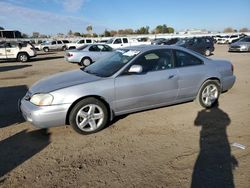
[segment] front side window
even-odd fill
[[[61,41],[57,41],[58,44],[62,44],[62,42]]]
[[[52,41],[51,45],[52,43],[52,45],[56,45],[56,41]]]
[[[84,40],[81,40],[77,43],[82,44],[86,43],[85,42]]]
[[[176,50],[175,53],[176,67],[183,67],[190,66],[199,65],[203,64],[202,60],[201,60],[198,58],[188,53],[182,51]]]
[[[102,50],[96,45],[94,45],[90,47],[89,50],[89,51],[98,52]]]
[[[137,65],[141,65],[143,69],[143,72],[146,72],[164,70],[169,69],[174,67],[173,60],[172,51],[170,50],[156,50],[149,52],[140,56],[136,61],[134,64]]]
[[[114,42],[114,44],[121,44],[122,43],[121,39],[116,39]]]

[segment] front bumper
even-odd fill
[[[70,104],[65,104],[46,106],[37,106],[33,104],[30,101],[23,99],[19,102],[19,107],[20,111],[25,119],[27,121],[31,123],[35,126],[41,128],[46,128],[58,126],[63,125],[65,125],[67,112],[70,106]]]
[[[250,50],[246,48],[231,48],[230,46],[229,51],[230,52],[246,52]]]

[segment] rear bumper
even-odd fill
[[[236,78],[233,74],[232,76],[228,76],[224,78],[223,78],[222,82],[223,80],[222,86],[222,90],[223,92],[228,90],[232,88],[236,80]]]
[[[66,56],[64,57],[65,61],[66,61],[70,63],[79,63],[80,61],[79,60],[74,58],[70,58]]]
[[[31,123],[36,127],[43,128],[55,127],[56,126],[64,125],[66,121],[66,118],[67,112],[70,106],[70,104],[55,105],[49,106],[37,106],[24,99],[22,99],[19,103],[19,109],[23,116],[25,120]]]

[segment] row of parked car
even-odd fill
[[[175,45],[187,48],[204,55],[207,56],[211,55],[214,50],[214,44],[217,40],[216,37],[203,37],[181,38],[172,38],[168,39],[164,38],[158,38],[151,41],[151,42],[144,40],[141,41],[133,39],[132,40],[126,37],[116,37],[106,41],[101,41],[98,43],[93,39],[81,39],[76,41],[70,42],[67,40],[60,40],[46,41],[42,43],[37,46],[35,46],[29,42],[5,42],[7,41],[0,42],[0,60],[7,59],[15,59],[21,62],[25,62],[36,55],[36,50],[42,50],[48,52],[54,50],[66,50],[65,57],[66,61],[73,63],[77,63],[83,66],[87,66],[96,61],[103,56],[117,48],[122,48],[132,46],[136,46],[144,44],[159,45]],[[229,45],[229,52],[246,51],[250,51],[250,36],[242,36],[237,40],[232,40],[237,42],[234,42]]]
[[[66,51],[65,56],[65,60],[71,63],[77,63],[80,65],[85,67],[88,66],[94,62],[112,52],[113,52],[114,49],[118,48],[122,48],[130,46],[136,46],[137,43],[129,43],[127,38],[122,38],[118,41],[119,38],[116,38],[109,41],[105,44],[86,44],[76,49]],[[211,38],[207,37],[198,37],[193,38],[185,38],[181,39],[177,38],[169,39],[158,39],[155,40],[150,44],[155,45],[175,45],[187,48],[197,52],[204,55],[209,56],[214,50],[214,44]],[[120,41],[122,43],[117,43]]]

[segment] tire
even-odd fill
[[[202,85],[199,91],[197,96],[197,100],[202,107],[206,108],[210,108],[214,106],[218,101],[220,94],[220,85],[218,81],[214,80],[208,80]]]
[[[70,113],[69,118],[69,122],[75,131],[81,134],[85,135],[95,133],[101,130],[107,125],[108,119],[108,112],[107,108],[104,103],[95,98],[90,97],[92,98],[87,98],[80,101],[74,106]]]
[[[44,53],[45,52],[49,52],[49,48],[48,47],[44,47],[46,48],[43,48]]]
[[[204,53],[205,56],[210,56],[211,54],[211,53],[210,49],[206,49]]]
[[[67,50],[67,48],[68,47],[64,46],[62,48],[63,51]]]
[[[17,59],[19,62],[25,62],[29,61],[29,55],[26,53],[19,53]]]
[[[90,58],[86,57],[82,58],[82,59],[80,63],[83,67],[86,67],[90,65],[91,63],[92,65],[92,60]]]

